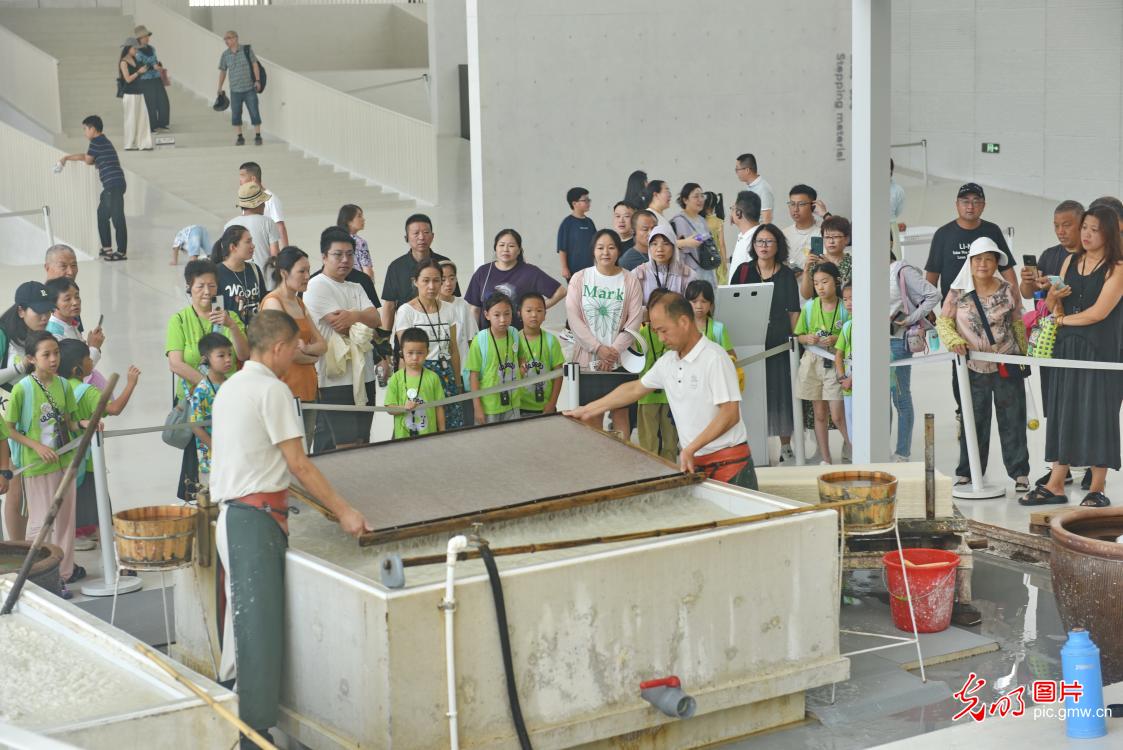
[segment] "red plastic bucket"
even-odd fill
[[[895,626],[905,632],[914,632],[909,610],[909,600],[911,595],[916,622],[916,632],[925,633],[941,632],[950,625],[955,596],[956,572],[960,559],[958,555],[949,551],[930,549],[903,549],[903,557],[915,565],[907,567],[908,587],[907,595],[901,562],[897,550],[886,554],[882,558],[890,600],[891,615]]]

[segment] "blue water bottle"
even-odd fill
[[[1106,723],[1103,714],[1103,689],[1099,648],[1091,640],[1088,631],[1078,627],[1071,630],[1066,643],[1061,652],[1063,680],[1068,683],[1079,682],[1083,691],[1078,701],[1068,696],[1064,701],[1066,734],[1070,738],[1096,738],[1106,735]]]

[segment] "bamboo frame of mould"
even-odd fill
[[[491,549],[493,556],[502,556],[559,550],[592,545],[633,541],[737,526],[804,513],[825,510],[833,510],[867,502],[864,498],[846,500],[791,508],[726,519],[722,519],[681,526],[603,536],[520,545]],[[444,553],[402,559],[403,568],[443,563],[448,559]],[[459,561],[480,558],[479,550],[472,549],[461,552],[457,555]],[[383,562],[383,566],[389,566],[389,558]]]
[[[673,475],[593,488],[588,490],[551,496],[504,507],[417,522],[365,533],[359,539],[359,544],[363,547],[456,530],[472,524],[515,520],[542,513],[562,511],[650,492],[657,492],[699,483],[707,478],[703,473],[688,474],[680,472]],[[629,442],[619,440],[603,431],[576,420],[570,420],[601,438],[611,440],[647,457],[657,464],[677,470],[676,464]],[[336,517],[317,499],[296,483],[289,486],[289,493],[319,512],[329,520],[336,521]],[[528,419],[545,419],[563,417],[559,413],[532,417]],[[499,427],[510,423],[498,423],[470,429],[485,429]],[[434,438],[450,433],[437,433],[417,439]],[[349,450],[374,447],[378,444],[342,449]]]

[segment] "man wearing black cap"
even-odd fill
[[[957,219],[940,227],[934,234],[925,268],[928,282],[935,285],[939,282],[942,299],[946,297],[966,258],[972,242],[981,237],[987,237],[993,240],[1006,257],[999,265],[999,270],[1004,278],[1017,289],[1018,282],[1013,269],[1015,263],[1014,258],[998,225],[981,218],[985,205],[985,195],[982,187],[975,183],[965,183],[958,191],[956,203]]]

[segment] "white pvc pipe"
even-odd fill
[[[447,547],[445,596],[440,606],[444,612],[445,620],[446,678],[447,683],[450,750],[459,750],[457,700],[454,639],[454,618],[456,606],[454,595],[455,577],[455,567],[459,553],[467,548],[468,540],[463,534],[450,538]]]
[[[44,205],[42,209],[45,231],[47,235],[48,243],[48,247],[55,245],[55,237],[51,220],[49,205]]]
[[[804,440],[803,415],[802,401],[798,396],[799,349],[794,339],[791,339],[791,348],[789,354],[793,420],[792,447],[798,466],[806,463]]]

